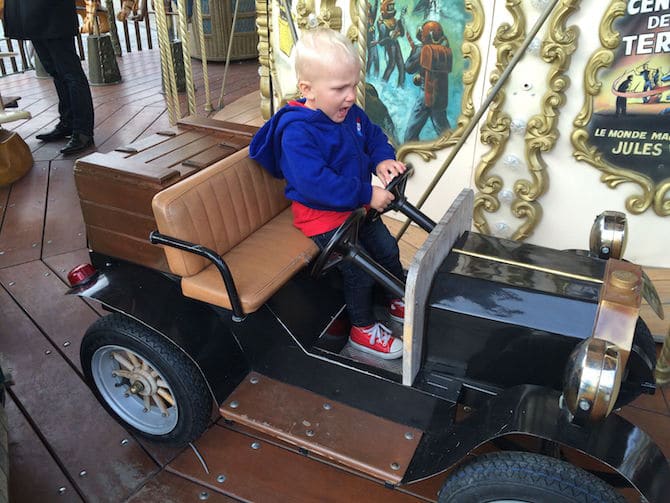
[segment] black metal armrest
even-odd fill
[[[149,241],[153,244],[160,244],[198,255],[208,259],[215,265],[220,273],[227,291],[231,303],[234,321],[241,321],[245,316],[231,271],[221,256],[212,250],[206,247],[173,237],[161,234],[157,231],[152,231],[149,237]]]

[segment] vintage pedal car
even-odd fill
[[[77,266],[71,273],[71,293],[96,300],[112,313],[93,323],[81,343],[81,363],[92,390],[111,413],[142,437],[178,445],[194,440],[206,429],[215,407],[224,418],[298,446],[302,452],[395,486],[420,480],[454,467],[440,492],[439,501],[624,501],[610,484],[636,488],[647,501],[660,502],[670,494],[670,470],[663,454],[643,431],[612,412],[641,394],[654,392],[655,347],[648,329],[638,315],[642,295],[652,291],[638,265],[608,257],[619,246],[623,233],[600,227],[603,237],[594,236],[593,253],[555,250],[471,232],[472,192],[465,190],[437,224],[408,203],[404,195],[405,176],[394,180],[395,206],[430,233],[410,265],[406,278],[395,278],[369,258],[357,244],[356,231],[362,219],[379,217],[355,211],[322,253],[292,226],[289,202],[283,197],[283,185],[255,164],[244,149],[155,194],[153,208],[159,232],[152,233],[151,242],[163,246],[171,272],[157,270],[91,251],[92,265]],[[405,298],[406,312],[402,333],[404,348],[402,360],[380,362],[348,347],[338,274],[324,274],[340,260],[351,260],[367,270],[382,286]],[[610,470],[605,481],[592,473],[574,459],[591,459]],[[566,462],[565,452],[579,453]]]

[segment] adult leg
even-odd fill
[[[69,98],[68,102],[71,112],[73,133],[78,133],[93,138],[94,116],[92,100],[89,84],[76,51],[73,37],[58,39],[52,39],[48,41],[52,58],[57,73],[64,84]]]
[[[61,129],[68,132],[68,134],[72,132],[72,117],[70,99],[70,95],[62,75],[59,74],[50,46],[49,40],[33,40],[32,44],[39,59],[45,70],[53,79],[59,101],[58,108],[59,112],[60,122],[56,129]],[[59,139],[55,137],[52,139]]]

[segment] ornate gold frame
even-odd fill
[[[541,112],[530,118],[527,124],[525,136],[525,155],[531,180],[523,179],[516,180],[513,187],[515,198],[511,204],[512,214],[517,218],[525,220],[512,235],[513,240],[523,240],[530,236],[542,217],[542,207],[538,201],[539,197],[546,192],[549,180],[543,153],[553,149],[559,136],[558,125],[560,110],[566,103],[565,92],[571,80],[565,75],[576,47],[579,31],[575,26],[567,28],[567,20],[579,6],[580,0],[563,0],[551,15],[540,55],[543,61],[551,65],[548,74],[548,88],[541,101]],[[482,129],[481,138],[483,143],[492,145],[491,149],[482,159],[475,173],[475,183],[480,191],[475,198],[474,224],[481,232],[490,233],[484,212],[495,213],[501,206],[497,196],[503,185],[502,178],[488,174],[503,153],[509,138],[511,119],[502,109],[505,97],[501,92],[492,105],[487,124]],[[517,0],[508,0],[506,6],[515,20],[514,27],[504,23],[499,29],[494,44],[498,51],[498,61],[490,79],[492,84],[496,82],[524,37],[525,18]]]
[[[510,133],[511,117],[503,109],[505,98],[504,90],[500,90],[491,103],[486,122],[481,128],[480,139],[481,143],[491,146],[490,150],[483,156],[475,172],[475,185],[479,191],[475,196],[473,216],[473,224],[481,233],[490,234],[490,229],[484,213],[496,213],[500,207],[500,202],[497,196],[503,185],[502,179],[496,175],[490,175],[491,170],[504,152]],[[506,0],[506,8],[511,13],[514,24],[503,23],[497,30],[493,45],[497,52],[497,61],[489,80],[492,86],[496,83],[518,49],[522,45],[526,30],[526,19],[521,4],[521,0]]]
[[[576,128],[571,135],[571,140],[575,150],[573,154],[576,159],[587,162],[602,172],[601,179],[609,188],[613,189],[624,183],[633,183],[641,189],[642,194],[633,194],[626,199],[625,206],[631,214],[641,214],[651,207],[658,216],[670,216],[670,199],[665,198],[670,190],[670,178],[666,178],[657,184],[650,178],[640,173],[619,168],[608,162],[597,149],[589,144],[589,133],[586,128],[593,114],[595,96],[599,94],[602,84],[598,79],[597,75],[600,70],[611,66],[614,61],[614,53],[621,41],[620,33],[614,30],[613,26],[616,19],[626,13],[627,2],[623,0],[612,0],[604,16],[599,29],[599,35],[602,48],[592,54],[587,64],[584,75],[584,83],[585,95],[583,107],[573,123]]]

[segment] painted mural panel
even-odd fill
[[[374,121],[381,125],[391,140],[397,145],[408,142],[434,140],[452,129],[460,116],[463,91],[463,73],[468,64],[462,53],[463,35],[466,24],[470,21],[470,13],[466,12],[463,0],[445,0],[438,2],[434,0],[368,0],[368,14],[366,93],[366,110]]]
[[[629,0],[612,2],[601,26],[601,39],[608,50],[600,51],[592,56],[585,80],[586,93],[592,95],[592,112],[586,106],[575,122],[580,128],[573,135],[577,158],[585,160],[604,172],[603,181],[613,188],[623,183],[630,182],[639,185],[642,191],[626,200],[626,208],[633,213],[641,213],[652,207],[658,215],[670,215],[670,202],[666,198],[670,182],[670,0]]]

